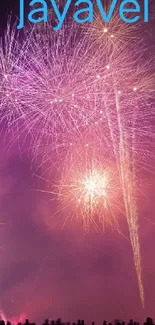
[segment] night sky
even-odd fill
[[[35,189],[41,189],[45,187],[44,181],[33,174],[42,175],[38,167],[38,161],[32,162],[31,154],[26,152],[27,146],[21,148],[17,141],[10,145],[12,135],[4,136],[4,127],[1,132],[0,145],[1,150],[0,159],[0,223],[0,279],[0,302],[1,310],[6,317],[10,319],[19,320],[22,314],[32,320],[40,323],[46,318],[55,319],[59,317],[67,321],[75,321],[79,319],[84,319],[88,322],[95,321],[98,325],[104,318],[110,321],[116,318],[127,320],[133,318],[142,322],[147,315],[155,319],[155,252],[155,211],[154,207],[155,179],[153,175],[146,171],[142,178],[147,178],[147,185],[144,190],[145,195],[140,204],[140,235],[143,277],[146,301],[145,311],[143,310],[140,301],[137,280],[130,243],[122,236],[108,228],[105,233],[98,233],[92,229],[88,233],[84,231],[82,225],[76,221],[68,222],[62,231],[63,220],[59,218],[51,218],[56,208],[54,203],[49,202],[50,198],[48,194],[39,192]],[[18,1],[0,1],[1,32],[5,27],[7,12],[12,11],[16,15],[18,11]],[[150,22],[144,29],[153,45],[155,39],[153,31],[155,28],[153,11],[151,11]],[[123,218],[120,222],[124,234],[128,235],[128,228]]]

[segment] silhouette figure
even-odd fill
[[[27,318],[25,322],[23,325],[30,325],[29,320]]]
[[[62,322],[60,318],[55,321],[56,320],[51,320],[49,324],[49,320],[47,318],[44,322],[43,325],[85,325],[85,321],[83,320],[78,320],[77,323],[73,322],[72,323],[68,322]],[[107,323],[107,322],[105,319],[102,324],[103,325],[126,325],[126,324],[125,321],[121,321],[117,319],[115,319],[113,323]],[[147,317],[146,320],[143,325],[154,325],[153,319],[149,317]],[[18,325],[37,325],[34,323],[30,323],[28,319],[27,318],[23,324],[19,322]],[[130,319],[130,321],[127,325],[140,325],[140,324],[132,319]],[[0,325],[13,325],[8,321],[0,320]],[[91,324],[91,325],[95,325],[95,324],[94,320]]]
[[[49,325],[49,321],[50,320],[46,319],[43,324],[44,325]]]
[[[53,319],[51,322],[51,325],[55,325],[55,321]]]
[[[128,325],[133,325],[133,320],[131,318],[130,321]]]
[[[154,324],[152,318],[148,317],[147,316],[146,321],[144,324],[145,325],[153,325]]]
[[[5,325],[5,324],[4,320],[1,320],[0,323],[0,325]]]

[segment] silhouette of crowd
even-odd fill
[[[79,320],[76,322],[64,322],[60,319],[49,321],[47,318],[44,323],[41,325],[86,325],[85,321],[83,320]],[[139,322],[133,321],[132,318],[129,322],[121,321],[116,319],[113,323],[108,322],[104,320],[102,324],[103,325],[140,325]],[[143,325],[155,325],[152,319],[153,318],[147,317],[145,323],[144,321]],[[25,322],[26,323],[19,323],[16,325],[35,325],[37,324],[30,322],[27,318]],[[12,325],[9,321],[5,323],[5,321],[4,320],[0,320],[0,325]],[[95,322],[92,322],[91,325],[95,325]]]

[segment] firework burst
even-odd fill
[[[68,23],[58,33],[52,32],[51,23],[39,27],[29,28],[24,33],[24,41],[21,45],[21,39],[9,25],[5,38],[4,46],[1,46],[0,59],[1,88],[0,93],[1,122],[7,121],[8,125],[16,126],[17,136],[24,132],[29,133],[31,137],[31,145],[35,158],[39,153],[43,154],[43,163],[52,156],[58,167],[60,180],[50,193],[57,196],[63,211],[70,205],[78,218],[83,220],[84,225],[87,230],[91,223],[100,224],[104,229],[106,224],[120,231],[118,220],[119,215],[125,214],[127,219],[142,304],[144,305],[144,291],[142,281],[142,277],[138,225],[138,211],[136,199],[137,183],[137,171],[142,164],[147,164],[149,156],[148,143],[154,136],[152,125],[154,118],[154,108],[152,102],[154,95],[154,62],[150,60],[144,64],[146,49],[141,42],[134,42],[134,26],[132,32],[129,27],[121,22],[115,14],[110,24],[105,25],[95,13],[95,22],[82,31],[77,25]],[[131,43],[128,41],[130,33]]]
[[[59,207],[55,214],[65,216],[65,224],[68,219],[72,219],[76,218],[78,221],[83,222],[84,228],[88,231],[92,225],[98,230],[100,229],[105,230],[105,227],[109,225],[120,233],[121,233],[118,219],[124,214],[124,208],[122,202],[122,193],[117,168],[108,151],[106,144],[101,163],[101,146],[99,142],[97,147],[92,138],[87,142],[88,138],[83,139],[81,138],[78,143],[72,143],[69,150],[67,150],[67,155],[60,161],[59,159],[59,169],[56,173],[60,176],[58,182],[57,177],[55,183],[53,181],[47,183],[48,189],[44,192],[51,193],[53,200],[57,201]]]

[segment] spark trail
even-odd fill
[[[118,128],[118,136],[116,139],[116,134],[114,130],[114,126],[110,111],[109,106],[105,99],[106,114],[110,132],[110,134],[113,145],[117,166],[120,176],[120,180],[122,187],[123,198],[125,206],[126,215],[129,231],[135,267],[137,275],[140,296],[143,307],[144,307],[144,290],[142,280],[142,275],[141,260],[139,239],[138,226],[138,218],[136,198],[136,181],[135,152],[135,140],[136,134],[135,129],[136,125],[135,121],[136,117],[134,112],[132,115],[132,122],[133,126],[130,130],[131,139],[129,139],[128,131],[123,123],[124,121],[123,113],[124,106],[120,99],[121,95],[121,92],[118,87],[116,72],[117,70],[113,69],[113,61],[112,63],[112,68],[109,66],[112,71],[111,73],[115,99],[115,105],[112,107],[116,109],[116,117]],[[105,25],[97,15],[95,15],[95,25],[89,28],[88,37],[92,37],[93,41],[103,50],[106,44],[108,54],[112,61],[120,52],[124,50],[124,42],[129,32],[131,37],[131,31],[130,27],[127,31],[122,29],[122,24],[118,21],[118,17],[114,15],[113,23]],[[142,89],[140,86],[138,91],[142,90],[145,98],[146,90],[148,86],[149,76],[147,79],[143,78],[143,82]],[[133,91],[137,91],[137,87],[133,87]],[[133,70],[134,75],[136,75],[136,68],[135,71]],[[153,81],[150,88],[153,89]],[[137,71],[137,75],[141,71]]]
[[[134,161],[130,162],[130,158],[127,146],[127,141],[125,131],[123,135],[123,130],[121,121],[121,117],[119,97],[118,92],[116,92],[116,106],[118,118],[118,125],[120,134],[119,149],[120,171],[120,177],[122,184],[123,197],[125,205],[126,215],[129,228],[130,237],[133,253],[134,261],[137,274],[140,296],[143,307],[144,307],[144,290],[142,280],[141,258],[140,253],[140,249],[138,229],[138,221],[136,201],[135,197],[136,193],[134,190],[136,185],[134,181],[133,172]]]

